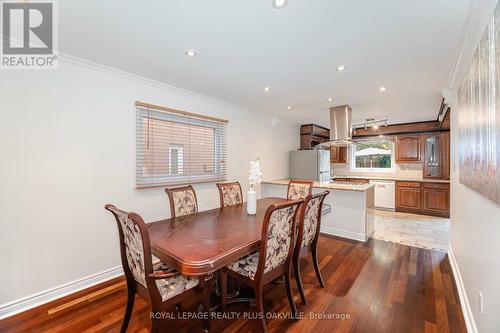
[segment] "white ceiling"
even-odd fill
[[[270,0],[198,0],[138,1],[67,0],[59,2],[59,49],[66,53],[253,109],[273,113],[300,123],[313,122],[328,125],[328,108],[333,105],[348,104],[352,105],[354,122],[368,118],[389,118],[391,123],[435,119],[440,102],[440,89],[446,86],[462,37],[471,0],[335,0],[289,0],[289,5],[282,9],[273,9]],[[196,49],[199,54],[194,59],[184,56],[185,49]],[[347,66],[344,72],[335,71],[338,64]],[[385,93],[378,92],[381,85],[388,87]],[[264,92],[265,85],[272,87],[269,93]],[[327,101],[328,96],[336,99],[331,103]]]

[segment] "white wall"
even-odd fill
[[[470,307],[478,332],[500,332],[500,224],[500,206],[496,204],[469,188],[459,183],[458,152],[458,112],[452,112],[451,137],[453,167],[451,174],[451,237],[450,244],[456,259]],[[484,315],[479,312],[479,291],[484,294]]]
[[[463,306],[463,311],[467,314],[470,308],[470,317],[471,330],[483,333],[500,332],[500,233],[500,206],[496,204],[469,188],[459,183],[458,152],[458,105],[454,104],[451,119],[451,235],[450,245],[454,255],[469,305],[469,309]],[[452,76],[455,96],[464,72],[468,66],[473,53],[498,0],[485,0],[485,1],[473,3],[469,24],[464,41],[464,46],[455,72]],[[484,315],[479,312],[479,291],[484,294]],[[459,289],[461,286],[458,280]]]
[[[110,214],[103,208],[106,203],[112,203],[126,210],[138,212],[147,222],[170,216],[167,198],[162,188],[141,190],[134,189],[133,155],[134,104],[136,100],[228,119],[228,179],[240,181],[246,188],[249,161],[260,156],[265,180],[288,177],[288,151],[299,147],[298,125],[256,112],[91,64],[80,62],[68,57],[61,61],[58,70],[18,71],[1,71],[0,76],[0,209],[1,215],[0,250],[2,267],[0,277],[0,304],[75,280],[120,265],[116,225]],[[218,207],[219,199],[215,184],[196,185],[200,210]]]

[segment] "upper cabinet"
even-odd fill
[[[421,154],[421,135],[397,135],[396,138],[396,163],[422,163]]]
[[[314,124],[301,125],[300,132],[301,137],[300,142],[300,149],[313,149],[317,145],[321,143],[325,142],[329,140],[330,133],[330,129]]]
[[[330,147],[330,162],[333,163],[347,163],[347,155],[348,155],[347,151],[347,147]]]
[[[422,163],[423,167],[423,178],[436,179],[449,179],[450,159],[449,136],[449,132],[433,132],[435,133],[413,134],[400,134],[395,137],[396,147],[396,163],[404,164],[411,163]]]
[[[440,133],[426,134],[422,135],[423,153],[423,178],[445,179],[449,179],[449,158],[450,154],[449,149],[449,132],[444,132]]]

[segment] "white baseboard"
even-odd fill
[[[339,229],[333,227],[329,227],[322,225],[320,231],[325,234],[332,235],[340,237],[354,240],[364,242],[366,241],[366,238],[364,234],[351,232]]]
[[[468,333],[478,333],[474,318],[471,310],[470,305],[463,282],[460,272],[459,267],[453,252],[451,245],[448,245],[448,255],[450,263],[454,277],[456,283],[462,310]]]
[[[38,293],[21,298],[8,303],[0,304],[0,319],[8,317],[27,310],[54,300],[71,294],[109,280],[124,274],[121,266],[118,266],[62,285],[42,291]]]

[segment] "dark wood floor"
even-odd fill
[[[295,322],[289,319],[268,319],[268,327],[271,332],[395,332],[399,333],[414,332],[458,333],[466,331],[462,311],[447,255],[440,253],[377,240],[372,240],[366,244],[322,236],[319,245],[320,263],[327,288],[323,289],[318,286],[310,260],[303,260],[303,278],[309,303],[305,306],[300,304],[297,293],[295,299],[299,309],[307,318]],[[51,303],[30,311],[0,321],[0,332],[118,332],[126,299],[124,279],[117,279],[107,283]],[[259,332],[259,321],[240,318],[241,319],[212,320],[212,332]],[[265,291],[265,309],[271,313],[284,314],[289,311],[284,285],[274,284]],[[129,332],[149,332],[149,305],[137,297]],[[167,320],[164,332],[200,332],[203,326],[199,320]],[[232,314],[254,313],[255,308],[245,304],[232,304],[225,313]],[[349,316],[349,319],[308,319],[310,313]],[[185,310],[195,309],[196,304],[185,304]]]

